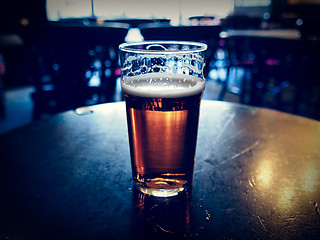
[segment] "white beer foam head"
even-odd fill
[[[205,86],[205,81],[197,77],[186,75],[161,74],[155,73],[150,73],[148,74],[135,76],[133,77],[126,77],[120,81],[121,83],[123,91],[128,94],[143,97],[153,97],[172,98],[176,98],[190,96],[195,95],[200,93],[204,90]]]

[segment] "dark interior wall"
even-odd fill
[[[282,18],[286,16],[292,16],[304,18],[320,18],[320,2],[315,0],[314,3],[310,1],[303,1],[303,0],[296,3],[293,2],[295,1],[283,0],[272,0],[271,9],[272,14],[276,17],[278,18]]]
[[[46,21],[46,10],[45,8],[46,4],[46,0],[2,0],[0,4],[0,32],[14,32],[19,26],[21,19],[26,18],[31,23],[41,22]]]
[[[320,18],[320,2],[316,3],[304,3],[302,2],[298,4],[289,4],[289,2],[287,2],[287,3],[284,7],[283,12],[291,12],[297,14],[299,17]]]
[[[46,0],[2,0],[0,3],[0,35],[1,39],[0,44],[0,52],[4,56],[4,60],[6,65],[6,72],[3,78],[5,88],[17,87],[30,84],[33,81],[28,73],[30,67],[29,63],[30,61],[28,53],[28,49],[26,49],[25,45],[13,44],[9,40],[9,45],[7,38],[9,36],[19,37],[19,30],[22,25],[22,19],[26,19],[24,23],[32,24],[46,22],[46,8],[45,10]]]

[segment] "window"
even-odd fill
[[[47,16],[48,20],[55,21],[68,18],[88,18],[93,17],[105,19],[124,19],[128,18],[143,19],[156,19],[165,18],[170,19],[177,24],[182,19],[186,19],[192,16],[198,16],[207,15],[219,17],[224,17],[234,8],[234,0],[171,0],[108,0],[47,0],[46,2]]]
[[[47,16],[48,20],[55,21],[62,19],[71,18],[79,18],[90,17],[92,14],[92,9],[91,0],[47,0],[46,4]]]
[[[271,4],[271,0],[235,0],[235,3],[236,7],[252,7],[265,6],[269,6]]]

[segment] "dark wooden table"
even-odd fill
[[[138,239],[138,235],[145,239],[318,239],[320,235],[320,122],[276,111],[223,102],[202,101],[193,188],[186,194],[171,198],[156,198],[143,195],[136,191],[132,184],[124,102],[99,105],[77,112],[71,111],[38,121],[0,136],[0,221],[0,239]]]

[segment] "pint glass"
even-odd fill
[[[205,54],[207,47],[204,43],[188,42],[166,42],[153,41],[140,43],[120,44],[121,76],[121,84],[126,104],[127,121],[131,160],[134,185],[142,192],[150,195],[164,197],[173,196],[190,188],[192,184],[197,138],[200,102],[205,85],[205,81],[203,72],[205,64]]]

